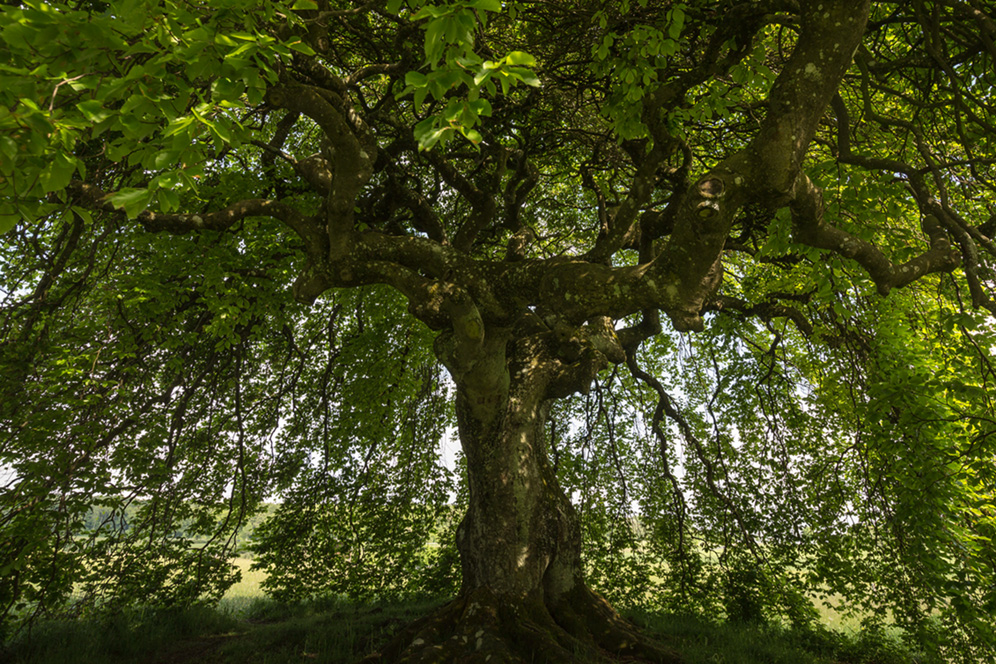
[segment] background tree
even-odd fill
[[[222,588],[236,528],[270,492],[313,485],[335,514],[370,515],[367,472],[403,474],[410,487],[433,486],[435,499],[413,504],[405,490],[381,494],[412,524],[396,537],[416,541],[434,522],[453,481],[432,454],[448,410],[428,344],[455,384],[455,415],[467,470],[467,511],[455,533],[462,573],[458,599],[405,631],[374,659],[414,661],[469,652],[511,660],[573,661],[579,649],[675,660],[624,621],[587,584],[582,541],[595,545],[593,573],[636,582],[656,569],[677,596],[749,621],[769,611],[807,620],[805,590],[845,591],[872,606],[887,606],[920,641],[978,658],[991,645],[993,497],[992,301],[994,23],[982,2],[525,2],[247,3],[209,3],[23,3],[2,12],[0,183],[4,193],[3,455],[11,474],[4,495],[6,611],[63,598],[84,566],[94,595],[183,603]],[[140,500],[133,537],[75,536],[96,495],[113,509]],[[632,514],[638,502],[652,560],[611,514]],[[332,546],[329,557],[357,553],[363,519]],[[295,530],[286,512],[271,542],[289,541]],[[296,534],[312,536],[319,521],[302,512]],[[84,565],[100,551],[110,570]]]

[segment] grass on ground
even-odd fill
[[[239,608],[236,616],[231,609],[202,607],[181,611],[135,611],[96,621],[54,621],[43,624],[3,647],[0,656],[2,664],[225,664],[350,664],[383,643],[402,626],[440,604],[429,600],[403,603],[359,604],[337,599],[289,606],[260,598]],[[800,633],[771,628],[713,624],[698,618],[677,616],[630,615],[642,628],[684,655],[687,664],[907,664],[925,662],[882,635],[846,636],[826,631]]]

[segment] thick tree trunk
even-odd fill
[[[544,351],[542,340],[521,338],[510,343],[504,335],[487,343],[488,353],[468,372],[453,372],[457,383],[457,411],[460,437],[467,461],[470,505],[456,535],[464,574],[460,597],[434,614],[408,627],[369,662],[566,662],[605,661],[615,655],[628,656],[628,661],[677,662],[681,659],[645,638],[584,583],[580,557],[581,539],[579,519],[548,462],[544,434],[551,387],[564,377],[564,365]]]
[[[483,395],[463,387],[458,388],[457,407],[460,437],[467,461],[469,488],[469,508],[458,532],[458,544],[463,564],[463,585],[465,592],[487,587],[500,596],[522,597],[538,591],[554,602],[573,587],[579,567],[580,529],[574,509],[563,493],[547,460],[543,435],[548,407],[521,378],[510,381],[508,394]]]

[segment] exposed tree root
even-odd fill
[[[505,664],[571,664],[621,661],[660,664],[681,664],[681,657],[642,635],[639,630],[619,616],[603,599],[586,588],[580,588],[556,607],[546,607],[540,593],[515,602],[503,601],[485,588],[466,594],[405,628],[378,652],[367,656],[360,664]]]
[[[554,608],[553,613],[558,624],[571,633],[589,634],[599,650],[634,661],[643,661],[664,664],[680,664],[683,660],[678,654],[653,641],[645,635],[634,625],[620,616],[602,597],[582,585],[575,588],[566,601]]]

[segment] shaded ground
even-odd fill
[[[202,608],[191,612],[151,613],[117,616],[97,622],[62,621],[40,626],[30,635],[0,648],[0,664],[352,664],[385,644],[397,631],[440,605],[436,601],[368,606],[335,601],[291,606],[261,601],[243,617],[237,618]],[[720,625],[700,618],[650,615],[632,617],[642,630],[677,649],[687,664],[912,664],[936,664],[922,653],[910,653],[881,633],[849,638],[823,630],[795,631],[756,626]]]
[[[143,664],[183,664],[206,663],[219,663],[226,662],[226,654],[220,649],[224,646],[238,640],[246,638],[246,634],[226,634],[205,636],[170,645],[164,650],[150,656]]]

